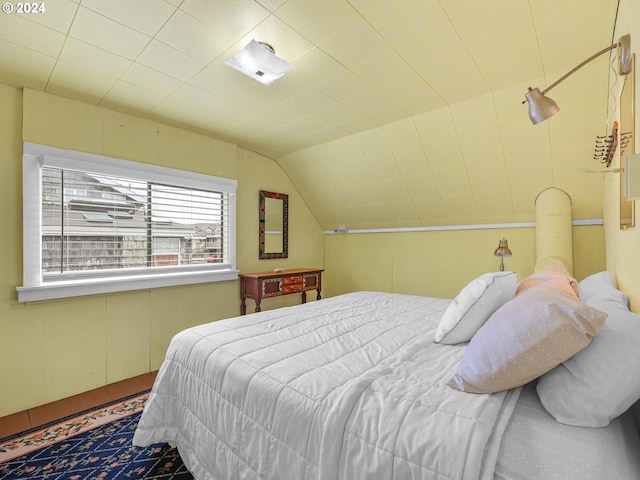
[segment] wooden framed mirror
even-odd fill
[[[620,147],[620,167],[624,168],[625,157],[636,152],[634,146],[635,138],[635,54],[631,54],[631,70],[625,77],[620,99],[620,134],[621,138]],[[635,202],[627,200],[624,195],[624,171],[619,174],[620,180],[620,229],[627,229],[635,226]]]
[[[260,190],[259,195],[259,258],[263,259],[284,258],[288,258],[288,195],[286,194]]]

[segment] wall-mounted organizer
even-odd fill
[[[604,164],[608,167],[610,166],[617,148],[620,147],[620,155],[622,159],[628,153],[633,137],[633,131],[623,132],[619,131],[619,124],[615,120],[610,135],[604,136],[596,136],[594,159]]]
[[[633,154],[625,157],[623,171],[623,185],[624,195],[626,200],[636,200],[640,199],[640,154]]]
[[[633,139],[633,132],[621,132],[620,135],[619,148],[620,146],[620,154],[621,158],[628,154],[631,147],[631,143]]]
[[[594,159],[604,164],[609,167],[611,163],[618,145],[618,122],[615,120],[610,135],[604,136],[597,136],[595,142],[595,148]]]
[[[621,132],[619,153],[620,165],[622,172],[620,176],[619,184],[620,192],[619,196],[620,214],[620,229],[626,229],[635,227],[635,203],[632,198],[627,196],[627,188],[631,188],[630,194],[633,194],[637,175],[637,169],[640,165],[632,159],[627,166],[625,158],[635,157],[635,69],[635,54],[631,54],[631,67],[629,72],[625,76],[623,87],[620,96],[620,112],[619,127]]]

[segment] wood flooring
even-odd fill
[[[67,398],[0,418],[0,438],[2,438],[61,419],[74,414],[150,389],[158,371],[144,374]]]

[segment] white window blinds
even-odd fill
[[[150,288],[149,280],[155,277],[161,280],[158,286],[217,280],[210,275],[216,273],[235,272],[235,181],[177,170],[25,143],[24,167],[25,171],[25,240],[37,235],[37,241],[25,241],[25,286],[18,289],[27,298],[29,287],[62,286],[66,282],[90,284],[93,280],[113,284],[115,278],[127,278],[126,285],[120,285],[116,291],[135,288]],[[133,278],[144,278],[144,284],[131,284]]]

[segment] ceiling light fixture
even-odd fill
[[[226,61],[224,63],[234,68],[256,80],[266,85],[268,85],[285,74],[284,73],[292,69],[293,65],[283,60],[275,55],[275,49],[267,43],[251,40],[238,54]]]
[[[529,118],[534,125],[540,123],[549,118],[559,111],[559,108],[555,101],[545,96],[546,93],[582,67],[601,55],[614,49],[619,47],[619,66],[618,70],[620,75],[624,75],[630,72],[631,64],[630,35],[626,34],[620,38],[618,42],[598,52],[581,63],[567,73],[554,83],[541,92],[538,88],[533,88],[529,87],[528,92],[524,95],[529,104]]]

